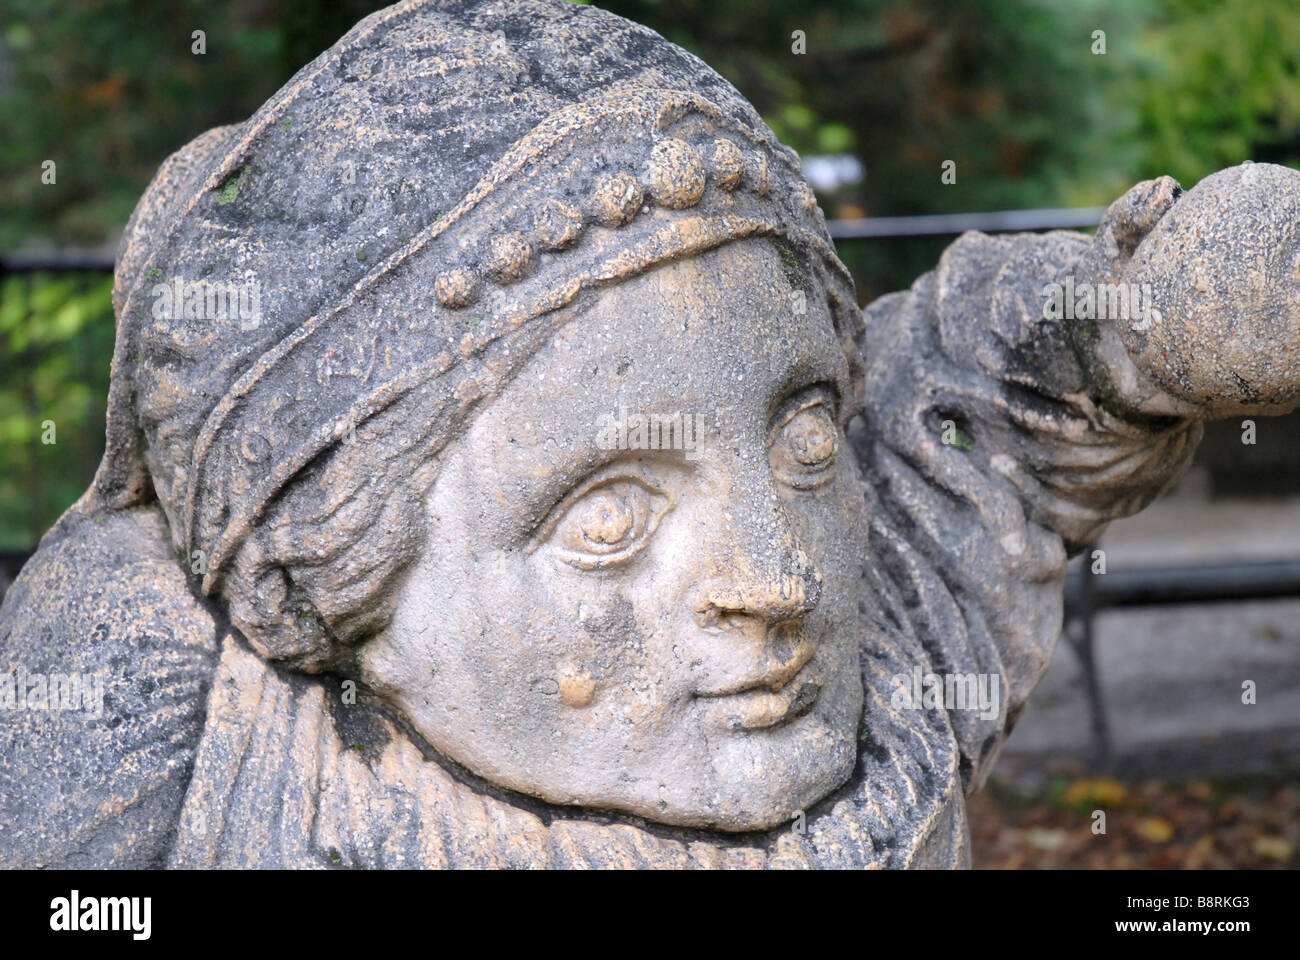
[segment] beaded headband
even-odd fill
[[[739,238],[782,235],[813,256],[834,306],[856,312],[851,279],[826,238],[824,219],[792,153],[692,92],[643,89],[571,105],[552,114],[509,150],[458,205],[363,277],[341,303],[311,317],[255,361],[211,411],[198,436],[186,482],[183,540],[209,557],[203,590],[211,594],[219,585],[225,563],[239,548],[271,500],[296,474],[358,425],[416,389],[428,389],[453,367],[469,362],[525,323],[569,305],[584,290],[616,284],[663,262],[691,256]]]

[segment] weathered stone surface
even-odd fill
[[[1125,347],[1139,369],[1170,394],[1216,416],[1273,412],[1300,400],[1297,353],[1300,349],[1300,172],[1276,165],[1247,163],[1209,176],[1170,206],[1123,267],[1120,275],[1127,284],[1149,284],[1163,319],[1145,330],[1122,326]]]
[[[181,681],[154,700],[113,702],[119,724],[161,722],[169,750],[81,785],[76,752],[92,741],[111,759],[133,745],[69,724],[47,735],[5,722],[3,808],[44,826],[0,833],[2,862],[251,866],[459,866],[954,867],[968,862],[963,793],[981,782],[1047,662],[1059,631],[1065,557],[1115,517],[1141,509],[1183,469],[1221,392],[1169,394],[1112,323],[1044,319],[1043,286],[1070,275],[1100,283],[1116,269],[1105,240],[1121,233],[1130,254],[1177,201],[1170,188],[1141,186],[1117,204],[1099,236],[962,237],[912,290],[876,301],[863,317],[798,164],[737,92],[699,61],[639,26],[557,0],[516,3],[402,4],[368,17],[244,123],[205,134],[166,163],[129,224],[114,286],[118,328],[105,460],[90,492],[60,521],[0,609],[0,650],[57,661],[104,576],[137,555],[161,565],[146,582],[115,581],[122,603],[160,591],[159,614],[117,612],[87,670],[121,657],[147,672],[155,620],[171,625]],[[115,554],[91,548],[78,569],[57,566],[58,550],[101,523],[127,526]],[[1259,363],[1254,398],[1271,411],[1295,400],[1295,366]],[[991,696],[974,704],[909,699],[927,675],[968,679]],[[186,285],[215,280],[248,284],[249,301],[216,316]],[[14,798],[39,757],[52,758],[35,815]],[[39,598],[54,588],[69,606],[47,615]],[[1186,383],[1206,382],[1189,354]]]
[[[195,597],[165,539],[165,525],[159,509],[142,507],[64,520],[25,567],[0,608],[1,680],[17,684],[20,677],[77,677],[78,694],[37,697],[35,687],[25,683],[29,708],[17,709],[12,687],[0,696],[0,867],[163,866],[175,840],[180,809],[190,780],[218,654],[218,628],[208,605]]]

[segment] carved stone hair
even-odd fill
[[[232,621],[263,654],[313,671],[331,665],[341,648],[383,626],[396,578],[421,547],[423,497],[436,474],[439,451],[557,329],[606,288],[662,264],[748,237],[783,238],[827,297],[860,387],[861,324],[849,275],[833,252],[820,211],[791,151],[780,145],[742,97],[704,64],[650,31],[602,12],[553,0],[529,0],[521,5],[408,3],[371,15],[299,74],[244,124],[209,131],[166,162],[134,213],[120,252],[114,294],[118,326],[106,453],[92,493],[100,509],[119,509],[156,496],[169,521],[174,546],[203,571],[203,590],[225,599]],[[213,281],[256,289],[259,314],[213,319],[190,295]]]

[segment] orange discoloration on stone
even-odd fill
[[[571,668],[561,673],[557,680],[561,697],[566,706],[577,708],[591,705],[596,689],[595,680],[587,673],[578,668]]]

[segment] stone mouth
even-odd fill
[[[790,723],[810,712],[819,697],[822,687],[820,682],[811,679],[795,684],[789,684],[781,692],[759,689],[732,695],[719,700],[715,709],[721,712],[720,720],[728,728],[734,730],[762,730],[776,728]]]
[[[780,727],[805,715],[812,709],[820,695],[824,680],[817,668],[809,666],[815,651],[815,643],[804,642],[799,644],[794,657],[757,677],[732,684],[718,690],[697,692],[695,696],[708,704],[709,713],[725,727],[732,730],[759,730]]]
[[[797,677],[812,660],[818,645],[801,631],[795,638],[786,637],[787,649],[770,656],[765,669],[760,673],[744,677],[711,689],[697,690],[694,696],[707,699],[717,699],[748,694],[763,691],[778,694]],[[779,653],[789,650],[785,658],[778,659]]]

